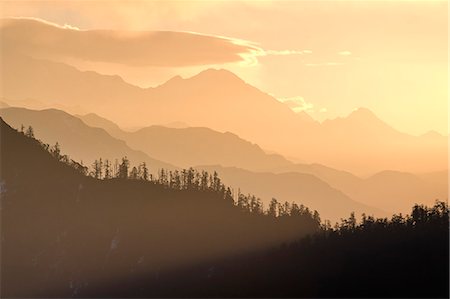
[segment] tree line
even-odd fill
[[[72,159],[67,154],[62,154],[60,144],[57,142],[52,146],[43,142],[35,137],[32,125],[26,128],[22,125],[19,132],[30,138],[35,140],[57,160],[69,166],[83,175],[102,180],[118,179],[127,180],[136,180],[145,181],[174,190],[188,190],[209,191],[217,193],[224,199],[232,202],[243,211],[260,215],[265,215],[276,218],[279,217],[305,217],[310,218],[319,225],[321,221],[319,213],[315,210],[313,211],[301,204],[285,202],[279,202],[276,198],[272,198],[266,210],[261,199],[253,195],[241,193],[240,188],[236,192],[231,188],[224,184],[216,171],[211,174],[203,170],[198,170],[191,167],[187,169],[177,170],[167,170],[162,168],[158,171],[157,175],[153,175],[144,161],[136,166],[131,166],[130,160],[125,156],[120,160],[115,158],[114,163],[108,159],[97,158],[89,167]]]

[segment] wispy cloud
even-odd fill
[[[346,51],[342,51],[338,52],[339,55],[344,56],[348,56],[352,55],[352,52],[345,50]]]
[[[9,17],[1,20],[0,27],[0,28],[15,20],[18,22],[30,20],[38,22],[54,27],[62,29],[68,29],[73,30],[80,31],[81,29],[75,26],[73,26],[69,24],[60,25],[43,19],[32,17]]]
[[[310,112],[313,110],[314,106],[312,103],[306,102],[304,98],[300,96],[296,96],[292,97],[282,98],[277,98],[277,100],[283,103],[293,110],[293,111],[298,112],[305,111]]]
[[[134,66],[183,67],[205,65],[217,65],[238,62],[247,66],[258,65],[258,57],[274,55],[305,55],[310,54],[311,50],[267,50],[250,41],[222,36],[183,31],[125,31],[103,30],[83,30],[66,24],[60,25],[36,18],[6,18],[0,20],[0,33],[2,37],[2,48],[48,59],[57,58],[64,61],[73,59],[83,61],[111,63]]]
[[[326,62],[324,63],[306,63],[305,66],[312,67],[329,66],[337,66],[344,65],[344,63],[338,62]]]
[[[313,52],[309,50],[265,50],[264,53],[266,55],[305,55],[310,54]]]
[[[236,39],[190,32],[168,31],[125,31],[103,30],[83,30],[67,25],[60,25],[37,19],[25,18],[9,18],[0,20],[0,34],[2,38],[2,50],[19,51],[26,54],[47,58],[69,59],[77,59],[83,61],[113,63],[131,66],[151,66],[174,67],[221,64],[244,61],[253,56],[264,55],[264,51],[248,42]]]

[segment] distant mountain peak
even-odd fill
[[[432,130],[431,130],[421,135],[421,137],[430,138],[439,138],[446,137],[436,131]]]
[[[202,79],[207,78],[205,79],[225,80],[236,80],[243,81],[242,79],[232,72],[228,70],[224,69],[219,69],[211,68],[204,70],[190,78],[193,79]]]
[[[180,75],[177,75],[173,77],[166,81],[164,84],[167,84],[177,82],[184,80]]]
[[[229,84],[233,82],[238,82],[243,83],[244,81],[234,73],[225,69],[220,69],[210,68],[202,71],[197,74],[192,76],[188,78],[184,78],[179,75],[177,75],[171,78],[162,85],[167,86],[171,86],[179,84],[183,82],[198,82],[202,84],[206,84],[210,82],[219,83]]]
[[[348,118],[369,118],[378,119],[374,112],[373,113],[370,109],[362,107],[360,107],[352,111],[348,116]]]

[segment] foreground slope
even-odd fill
[[[75,297],[86,288],[95,288],[113,281],[138,278],[145,274],[154,277],[167,270],[233,254],[243,253],[294,239],[319,229],[317,221],[308,216],[275,218],[242,210],[213,190],[173,189],[147,181],[112,179],[103,181],[82,175],[71,167],[58,161],[35,140],[15,131],[0,118],[1,156],[2,241],[1,245],[2,273],[1,277],[2,297]],[[110,298],[114,294],[102,294]]]

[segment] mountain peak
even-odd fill
[[[182,78],[179,74],[171,78],[162,85],[163,86],[171,85],[176,84],[183,84],[184,81],[187,85],[187,82],[197,82],[206,86],[210,83],[220,83],[224,85],[230,84],[234,82],[245,82],[232,72],[225,69],[218,69],[210,68],[204,70],[193,76],[188,78]]]
[[[242,79],[237,76],[237,75],[230,71],[225,69],[219,69],[211,68],[204,70],[190,78],[196,78],[220,80],[222,81],[225,80],[234,80],[239,79],[237,80],[242,81]]]
[[[347,117],[339,117],[335,119],[323,121],[323,125],[324,125],[335,130],[341,126],[343,126],[347,129],[344,130],[350,130],[353,132],[357,131],[366,135],[369,131],[380,135],[380,128],[385,130],[383,134],[390,134],[394,132],[398,132],[383,121],[379,118],[369,109],[360,107],[351,112]]]
[[[363,118],[367,119],[368,118],[377,119],[377,117],[370,109],[362,107],[360,107],[352,111],[348,116],[348,118],[359,118],[359,119]]]
[[[444,137],[443,135],[433,130],[431,130],[421,135],[421,137],[428,138],[432,138],[430,139],[436,138],[440,138]]]
[[[164,84],[170,84],[170,83],[182,81],[184,79],[179,75],[177,75],[173,77],[166,81]]]

